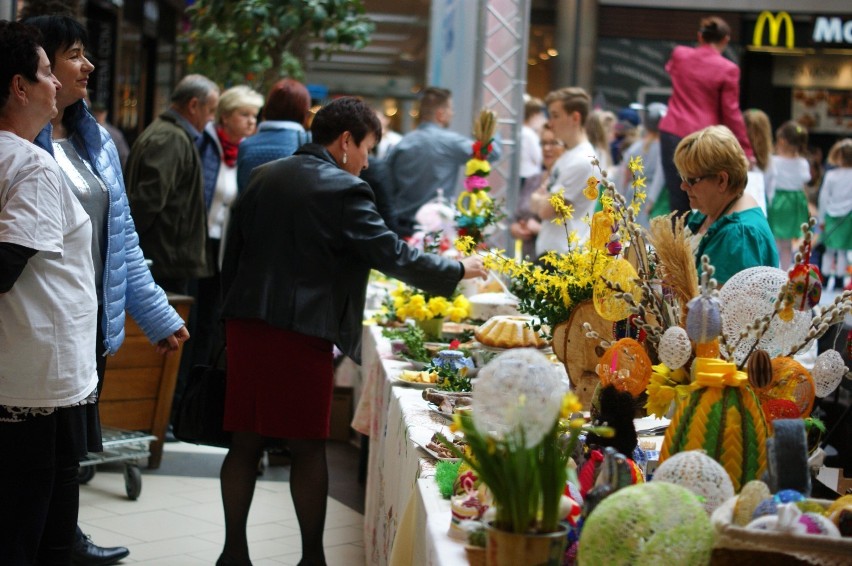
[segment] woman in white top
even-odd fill
[[[834,168],[825,173],[819,195],[819,220],[824,227],[821,239],[826,248],[822,261],[822,272],[824,277],[834,274],[834,290],[839,291],[843,290],[847,267],[847,255],[852,246],[852,183],[852,138],[846,138],[836,143],[829,152],[828,161]]]
[[[0,470],[0,554],[4,565],[70,564],[79,503],[78,463],[93,440],[88,429],[86,404],[94,401],[97,384],[96,364],[91,352],[95,351],[97,303],[91,250],[92,224],[84,209],[62,181],[62,172],[51,156],[31,143],[56,112],[56,92],[62,87],[52,73],[49,59],[39,44],[41,35],[30,26],[2,21],[0,25],[0,76],[5,79],[0,88],[0,295],[0,454],[7,458]]]

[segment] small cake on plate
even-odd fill
[[[550,344],[531,328],[531,324],[534,319],[528,316],[517,315],[513,316],[502,315],[492,317],[475,331],[475,338],[482,345],[495,348],[521,348],[525,347],[538,348],[545,348]]]

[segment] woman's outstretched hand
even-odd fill
[[[471,256],[460,260],[464,268],[464,274],[463,279],[469,279],[477,277],[484,279],[488,276],[488,271],[484,268],[482,258],[478,256]]]

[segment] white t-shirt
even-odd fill
[[[744,192],[754,198],[765,216],[767,215],[766,204],[766,191],[765,189],[766,177],[764,173],[761,169],[755,167],[747,172],[747,184]]]
[[[553,194],[564,188],[564,199],[574,207],[573,219],[566,221],[565,226],[548,221],[543,221],[536,242],[536,255],[538,256],[550,250],[567,253],[568,247],[566,232],[576,231],[581,244],[590,237],[590,225],[584,221],[584,216],[593,214],[596,202],[585,197],[582,192],[586,188],[588,178],[595,173],[591,163],[595,156],[594,147],[586,140],[564,153],[554,165],[551,174],[552,182],[548,191]]]
[[[542,172],[542,162],[543,158],[542,151],[540,144],[540,138],[532,128],[528,126],[523,126],[521,131],[520,142],[520,158],[519,173],[521,178],[527,178],[532,177]]]
[[[72,405],[85,399],[97,386],[95,351],[97,306],[91,248],[92,236],[90,219],[69,188],[64,185],[61,170],[48,153],[10,132],[0,131],[0,242],[12,243],[38,250],[28,261],[23,271],[9,292],[0,295],[0,405],[19,407],[59,407]]]
[[[771,158],[771,164],[773,171],[773,186],[769,196],[770,203],[774,195],[775,191],[803,191],[806,184],[811,180],[810,167],[808,161],[802,157],[791,158],[774,155]]]
[[[839,167],[827,171],[823,179],[819,195],[819,216],[822,221],[827,216],[838,218],[844,217],[852,212],[852,167]]]

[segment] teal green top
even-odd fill
[[[778,267],[779,259],[773,235],[766,219],[759,206],[723,216],[715,221],[700,240],[696,254],[696,264],[700,278],[701,272],[700,259],[702,255],[708,255],[710,262],[715,268],[714,278],[722,285],[735,274],[745,269],[758,266]],[[695,234],[706,219],[705,214],[695,211],[689,216],[687,225]]]

